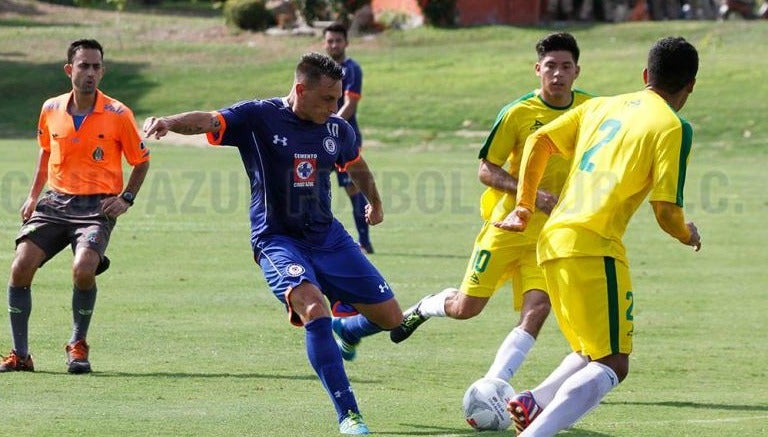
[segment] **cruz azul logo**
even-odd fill
[[[294,154],[294,164],[293,187],[311,187],[315,185],[317,166],[317,154]]]
[[[326,151],[327,152],[332,155],[336,154],[337,146],[335,140],[331,137],[325,137],[323,141],[323,146]]]

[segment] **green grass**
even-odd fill
[[[37,369],[35,374],[3,374],[2,432],[44,436],[195,436],[200,435],[335,436],[335,415],[305,356],[303,331],[291,327],[251,258],[248,238],[246,181],[236,151],[153,143],[152,169],[134,208],[120,220],[109,248],[113,268],[99,279],[99,296],[90,337],[94,375],[67,376],[62,349],[70,330],[69,256],[65,252],[37,273],[30,339]],[[649,208],[641,207],[626,236],[636,294],[636,339],[629,377],[566,436],[755,436],[768,434],[768,343],[763,334],[766,251],[766,133],[759,128],[768,105],[761,94],[768,58],[762,44],[768,33],[762,22],[629,24],[572,29],[582,45],[580,88],[603,94],[638,89],[646,49],[659,35],[682,34],[699,46],[702,62],[697,88],[682,113],[693,123],[696,137],[686,190],[688,214],[700,227],[705,247],[697,254],[658,231]],[[353,40],[349,52],[365,67],[366,81],[360,115],[367,141],[366,157],[375,172],[386,205],[386,221],[372,231],[377,253],[371,258],[388,279],[403,306],[460,280],[479,223],[476,200],[483,189],[476,180],[476,154],[485,132],[504,103],[535,87],[532,46],[543,30],[489,27],[453,31],[422,29]],[[103,89],[134,107],[138,118],[192,109],[214,109],[240,99],[287,93],[296,56],[320,41],[307,38],[272,39],[248,34],[187,41],[194,34],[219,34],[220,20],[208,17],[182,17],[134,12],[121,14],[119,29],[112,13],[62,18],[54,24],[31,18],[0,19],[0,133],[0,242],[0,265],[10,266],[19,219],[17,211],[28,189],[37,149],[32,135],[40,105],[45,97],[68,89],[61,67],[66,40],[93,35],[107,45],[108,70]],[[481,316],[468,321],[432,320],[407,342],[393,346],[384,335],[364,340],[357,361],[346,366],[366,419],[377,435],[474,435],[459,413],[462,391],[488,368],[498,345],[518,320],[505,287]],[[517,389],[529,388],[546,376],[568,350],[551,319],[526,363],[512,381]],[[339,189],[333,203],[341,221],[351,224],[349,203]],[[11,339],[0,337],[0,347],[9,349]]]

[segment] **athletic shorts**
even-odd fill
[[[632,350],[633,322],[633,295],[628,265],[611,257],[574,257],[544,261],[543,266],[547,281],[552,308],[560,328],[573,350],[587,356],[594,360],[618,353],[630,354]]]
[[[369,304],[377,304],[392,299],[394,295],[389,285],[361,250],[359,246],[339,223],[335,221],[323,245],[311,245],[305,241],[282,235],[260,236],[254,251],[255,257],[274,295],[286,306],[290,322],[296,326],[303,326],[300,318],[292,310],[286,298],[288,292],[303,282],[309,282],[317,286],[335,307],[338,301],[346,306],[358,303]]]
[[[103,258],[116,220],[104,215],[100,202],[111,195],[72,195],[48,191],[39,201],[33,214],[22,226],[15,241],[17,246],[23,239],[28,239],[43,250],[46,256],[41,266],[69,245],[74,252],[77,248],[84,247],[94,250]]]
[[[487,221],[476,238],[472,256],[469,261],[459,290],[468,296],[490,298],[506,281],[511,279],[514,304],[514,309],[519,312],[522,306],[523,294],[533,289],[547,291],[543,271],[537,264],[535,242],[525,242],[521,240],[519,235],[497,228]]]

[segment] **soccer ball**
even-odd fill
[[[488,378],[484,377],[471,384],[465,393],[463,399],[463,411],[468,424],[477,430],[506,430],[511,424],[511,418],[507,408],[508,403],[514,397],[515,392],[511,385],[505,381],[497,378]]]

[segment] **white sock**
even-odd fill
[[[445,306],[445,302],[448,297],[459,292],[456,288],[447,288],[435,295],[426,297],[422,301],[419,308],[419,312],[426,317],[446,317]]]
[[[561,386],[563,382],[575,373],[583,368],[588,364],[589,360],[578,352],[573,352],[564,358],[559,366],[543,381],[535,388],[530,390],[537,404],[542,408],[547,407],[555,396],[555,394]]]
[[[512,377],[525,359],[527,354],[533,346],[536,339],[520,327],[515,327],[507,336],[497,351],[494,361],[485,376],[487,377],[498,378],[507,381]]]
[[[551,403],[519,437],[546,437],[553,436],[562,430],[569,428],[599,404],[605,395],[618,384],[618,379],[614,371],[607,366],[596,362],[590,362],[581,370],[577,372],[565,381]]]

